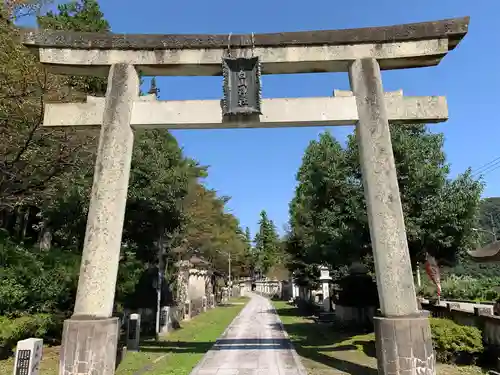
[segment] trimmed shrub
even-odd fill
[[[379,300],[376,282],[372,278],[369,274],[352,274],[343,278],[339,283],[341,290],[338,295],[338,299],[334,303],[344,306],[364,308],[362,307],[379,307]]]
[[[312,301],[302,299],[298,299],[297,302],[297,307],[301,314],[309,316],[317,313],[320,311],[320,307],[318,306]]]
[[[460,325],[448,319],[432,318],[430,320],[434,348],[436,352],[437,360],[444,363],[469,364],[473,364],[483,352],[484,349],[482,341],[482,335],[480,330],[475,327]]]

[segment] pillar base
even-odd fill
[[[60,375],[114,375],[117,356],[117,346],[119,334],[119,319],[115,318],[95,319],[73,318],[64,321],[61,350],[60,355]]]
[[[421,313],[409,316],[397,317],[386,317],[378,316],[374,317],[377,359],[378,365],[378,373],[382,375],[398,375],[415,374],[436,375],[436,361],[433,349],[428,312],[419,312]]]

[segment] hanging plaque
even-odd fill
[[[223,116],[235,116],[261,114],[261,85],[260,81],[261,71],[259,57],[253,57],[249,58],[241,57],[235,58],[225,57],[223,60],[223,89],[224,93],[223,104]]]

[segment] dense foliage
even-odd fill
[[[441,298],[448,300],[458,300],[484,302],[492,302],[497,300],[500,296],[500,277],[497,276],[491,277],[480,276],[482,277],[460,276],[451,274],[445,276],[441,282]],[[436,298],[436,289],[434,285],[426,280],[418,290],[418,294],[424,297],[431,298]]]
[[[479,224],[481,230],[480,234],[481,244],[489,243],[495,239],[498,239],[500,236],[500,197],[492,197],[490,198],[486,198],[481,201],[480,209]]]
[[[49,252],[35,251],[13,243],[4,237],[0,242],[0,262],[3,266],[0,270],[0,315],[21,315],[25,313],[65,313],[71,309],[73,305],[79,266],[79,260],[77,255],[55,249]]]
[[[98,130],[44,129],[42,125],[45,102],[84,101],[87,95],[102,96],[106,90],[106,79],[90,77],[59,76],[47,72],[31,53],[19,43],[18,32],[8,11],[16,13],[42,8],[13,1],[2,12],[0,19],[0,262],[0,315],[10,318],[0,333],[0,349],[44,327],[45,317],[59,321],[71,314],[75,297],[98,139]],[[156,307],[154,283],[159,268],[164,271],[166,288],[175,289],[176,261],[197,256],[210,262],[213,268],[227,277],[229,258],[233,261],[232,276],[248,273],[251,266],[249,235],[242,230],[237,219],[225,209],[230,197],[219,197],[216,192],[205,187],[203,180],[208,174],[208,169],[185,155],[172,135],[166,130],[136,131],[115,300],[115,312],[129,306]],[[37,14],[40,27],[62,30],[105,32],[111,29],[95,0],[80,0],[58,5],[57,11]],[[35,336],[44,336],[40,330]]]
[[[255,244],[254,250],[257,268],[262,274],[266,274],[273,265],[277,263],[277,258],[279,254],[280,244],[279,237],[277,233],[277,230],[273,221],[268,218],[266,211],[262,210],[260,214],[259,227],[259,231],[255,236],[254,242]]]
[[[477,328],[472,326],[466,326],[460,325],[449,319],[431,318],[430,320],[433,344],[437,358],[440,362],[449,363],[467,364],[474,363],[482,353],[484,349],[483,344],[481,331]]]
[[[372,268],[371,247],[357,146],[354,135],[349,137],[345,148],[329,132],[320,135],[319,140],[312,140],[305,152],[302,164],[297,174],[297,185],[295,195],[290,205],[290,232],[287,237],[287,250],[293,259],[292,266],[299,283],[306,284],[315,280],[314,265],[323,264],[330,265],[336,279],[344,277],[348,264],[360,260]],[[428,131],[424,125],[408,126],[391,126],[391,136],[411,258],[413,263],[422,262],[427,252],[433,255],[443,264],[455,264],[469,250],[475,247],[478,235],[475,230],[482,187],[480,182],[473,179],[469,170],[451,180],[443,149],[443,136]]]

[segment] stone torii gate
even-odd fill
[[[60,370],[60,375],[108,375],[114,373],[119,321],[112,314],[133,143],[133,129],[164,127],[177,129],[355,125],[360,155],[380,301],[380,316],[376,318],[377,353],[379,372],[383,374],[436,374],[428,317],[418,310],[388,123],[427,123],[447,120],[447,105],[444,97],[403,97],[402,92],[383,93],[381,70],[412,68],[437,65],[445,55],[457,45],[467,32],[469,17],[432,22],[372,28],[252,35],[208,35],[131,35],[80,33],[40,30],[25,30],[23,37],[24,44],[38,53],[40,61],[55,73],[78,75],[108,76],[106,98],[91,98],[85,103],[47,104],[44,126],[101,126],[101,130],[74,314],[64,325]],[[226,74],[223,63],[229,52],[248,61],[258,59],[262,74],[329,72],[349,72],[351,92],[336,92],[333,97],[293,99],[260,99],[259,68],[250,72],[246,87],[255,97],[246,97],[238,91],[238,105],[232,102],[231,86],[224,92],[225,102],[205,100],[170,101],[146,101],[139,98],[139,73],[156,76],[208,76]],[[238,106],[250,107],[252,115],[227,117],[227,111],[239,112]],[[246,80],[247,74],[240,69],[232,79]]]

